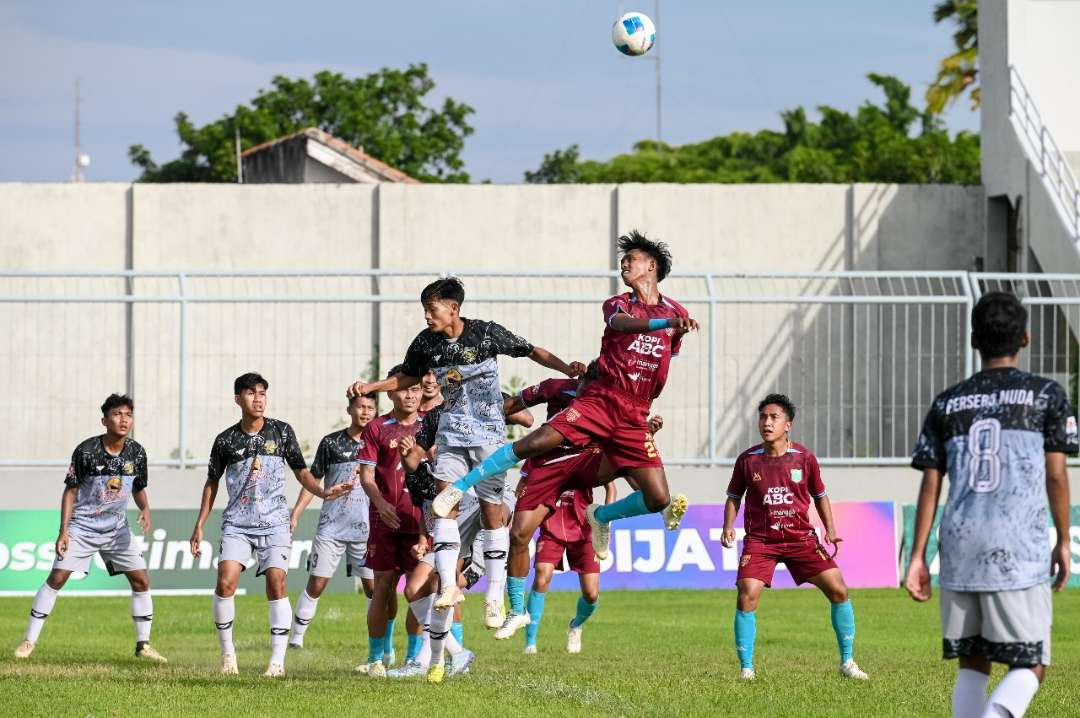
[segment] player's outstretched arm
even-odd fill
[[[1065,454],[1061,452],[1046,452],[1046,488],[1049,501],[1051,515],[1056,533],[1056,541],[1052,556],[1051,572],[1054,577],[1053,590],[1059,592],[1064,589],[1069,579],[1071,559],[1070,536],[1070,496]]]
[[[721,542],[725,548],[733,548],[736,542],[736,533],[734,528],[734,524],[740,505],[739,501],[730,497],[726,498],[723,529],[722,531]]]
[[[132,498],[136,506],[139,510],[137,521],[141,527],[145,535],[149,535],[152,531],[152,522],[150,508],[148,499],[148,495],[145,488],[132,493]]]
[[[833,552],[831,557],[834,558],[838,555],[839,548],[839,544],[843,539],[838,537],[831,508],[831,502],[827,496],[822,496],[814,499],[815,507],[825,529],[825,541],[833,547]]]
[[[311,493],[325,501],[331,501],[351,491],[353,487],[351,483],[347,482],[343,482],[324,490],[318,478],[317,480],[308,468],[302,468],[298,469],[294,469],[294,475],[305,490]]]
[[[504,415],[507,417],[522,411],[526,411],[528,407],[521,395],[517,395],[504,398]]]
[[[549,351],[542,347],[534,346],[528,357],[540,365],[558,372],[572,378],[576,378],[582,375],[586,372],[587,368],[582,362],[575,361],[568,364]]]
[[[421,377],[413,376],[402,373],[397,373],[385,379],[369,383],[359,380],[350,385],[346,391],[346,396],[351,399],[363,394],[394,391],[408,388],[420,382]]]
[[[624,313],[616,313],[609,321],[609,325],[614,331],[626,333],[645,333],[670,328],[683,333],[699,330],[699,325],[697,321],[689,317],[677,317],[666,319],[653,319],[633,317]]]
[[[69,541],[69,526],[77,492],[77,486],[65,486],[61,501],[61,518],[57,541],[55,547],[56,554],[62,559],[66,553]]]
[[[931,589],[929,569],[926,563],[926,547],[939,501],[941,486],[941,473],[935,468],[926,468],[923,472],[923,477],[918,498],[914,529],[911,559],[905,582],[905,588],[915,601],[928,601],[931,597]]]
[[[203,532],[203,528],[215,501],[219,479],[212,478],[208,477],[203,488],[201,498],[200,509],[190,541],[190,549],[191,553],[194,557],[198,557],[201,553],[201,545]]]

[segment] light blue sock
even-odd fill
[[[591,615],[595,612],[598,602],[594,603],[589,603],[584,596],[579,596],[577,604],[577,612],[570,625],[575,628],[579,627],[585,623]]]
[[[737,610],[735,615],[734,628],[737,654],[742,668],[747,669],[753,669],[753,656],[756,637],[756,612],[745,612]]]
[[[396,617],[388,620],[387,625],[386,632],[384,635],[384,652],[389,652],[393,650],[393,636]]]
[[[541,622],[544,610],[546,596],[546,592],[541,592],[534,590],[528,595],[528,613],[530,617],[530,622],[526,628],[526,646],[531,645],[535,646],[537,633]]]
[[[423,633],[419,634],[408,634],[408,645],[407,649],[406,662],[415,661],[421,652],[423,644]]]
[[[509,598],[510,610],[511,614],[521,614],[525,612],[525,585],[526,577],[507,576],[506,585],[507,593]]]
[[[624,498],[597,508],[595,515],[598,520],[605,523],[615,520],[652,513],[646,507],[642,491],[635,491]]]
[[[853,654],[853,645],[855,634],[855,616],[850,599],[841,603],[831,603],[831,621],[837,639],[841,663],[852,660]]]
[[[463,624],[458,621],[454,621],[450,629],[450,632],[460,645],[464,646],[463,631]]]
[[[373,637],[369,636],[369,647],[368,662],[371,663],[379,661],[382,661],[384,652],[384,640],[382,636],[378,637]]]
[[[477,484],[486,477],[503,473],[521,461],[514,452],[512,444],[505,444],[476,466],[460,479],[454,482],[453,486],[463,492]]]

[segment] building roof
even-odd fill
[[[334,136],[315,127],[311,127],[252,147],[242,152],[240,156],[244,158],[261,153],[278,145],[304,138],[309,143],[313,141],[350,163],[353,163],[368,174],[376,177],[379,181],[403,183],[420,183],[420,181]],[[321,161],[327,158],[325,153],[311,153],[309,148],[309,155]],[[333,162],[335,169],[342,170],[339,162]]]

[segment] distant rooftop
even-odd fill
[[[317,128],[312,127],[250,148],[241,154],[245,183],[309,183],[313,182],[406,183],[420,183],[416,179],[338,138]]]

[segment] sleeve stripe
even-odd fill
[[[356,463],[367,466],[373,466],[373,467],[377,466],[377,462],[364,459],[358,459]]]
[[[827,493],[826,491],[824,491],[819,494],[812,494],[812,498],[819,499],[824,497],[828,494]]]
[[[741,500],[742,496],[741,494],[735,494],[731,492],[727,492],[727,496],[732,499],[737,501]]]

